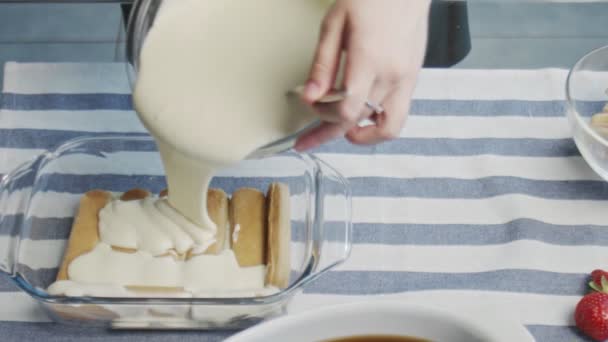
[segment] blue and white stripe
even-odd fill
[[[400,300],[449,308],[476,307],[483,315],[498,309],[521,320],[539,341],[580,341],[572,328],[572,311],[584,289],[587,272],[595,268],[606,267],[608,239],[608,186],[589,169],[570,138],[562,100],[565,71],[425,70],[421,75],[407,128],[396,141],[373,147],[355,147],[341,140],[320,148],[315,152],[349,178],[353,186],[354,249],[350,260],[315,283],[294,299],[291,310],[300,311],[328,304],[367,300],[380,293],[383,300]],[[122,64],[22,64],[8,63],[0,109],[0,174],[6,173],[21,162],[68,139],[84,135],[115,134],[141,135],[146,133],[131,110],[128,82]],[[52,279],[67,236],[74,204],[94,176],[96,184],[106,184],[110,190],[135,182],[158,191],[163,185],[162,168],[155,153],[154,144],[142,142],[106,156],[116,162],[100,165],[93,160],[77,174],[54,168],[42,175],[48,182],[50,191],[35,193],[33,217],[28,220],[36,233],[21,246],[22,271],[40,279]],[[0,279],[0,316],[0,328],[16,336],[77,340],[82,334],[107,336],[102,330],[54,327],[32,301],[5,278]],[[262,185],[269,176],[293,177],[288,165],[277,159],[276,165],[258,165],[248,174]],[[163,334],[163,338],[178,337],[185,340],[220,340],[226,333],[192,334],[188,332]],[[112,333],[112,339],[154,340],[158,336],[145,333]],[[228,171],[214,182],[229,189],[240,185]],[[603,92],[585,99],[590,111],[602,107]],[[329,198],[328,230],[341,220]],[[5,208],[6,219],[21,222],[24,216],[15,208]],[[0,236],[0,246],[6,245],[9,235]]]

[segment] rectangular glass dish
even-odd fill
[[[291,205],[291,276],[288,288],[270,296],[251,298],[183,298],[137,297],[121,298],[52,296],[45,290],[55,279],[81,196],[89,190],[100,189],[121,193],[133,188],[144,188],[158,194],[165,186],[162,165],[153,139],[147,136],[133,136],[103,136],[77,139],[66,143],[55,150],[43,153],[4,176],[0,184],[0,231],[5,239],[0,239],[0,270],[8,274],[20,289],[36,300],[56,322],[86,324],[125,329],[226,329],[243,328],[267,318],[283,313],[290,298],[308,283],[342,262],[349,256],[351,244],[351,212],[350,191],[347,181],[331,167],[313,156],[287,153],[264,159],[246,161],[217,175],[210,186],[223,189],[228,195],[240,187],[252,187],[265,192],[271,182],[283,182],[289,186]]]

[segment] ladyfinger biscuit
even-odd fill
[[[111,311],[99,305],[93,304],[82,304],[76,307],[68,305],[60,305],[52,305],[51,311],[65,320],[72,321],[83,321],[106,320],[112,320],[121,317],[116,313]]]
[[[120,200],[125,201],[131,201],[143,199],[151,195],[151,194],[148,190],[138,188],[134,188],[134,189],[129,190],[121,195]]]
[[[207,200],[207,208],[209,216],[216,225],[217,229],[216,234],[216,242],[207,249],[204,254],[220,254],[224,249],[228,227],[229,213],[228,214],[229,200],[227,195],[222,189],[209,189]]]
[[[137,250],[132,248],[128,248],[115,246],[111,246],[112,250],[123,253],[133,254],[137,252]]]
[[[173,294],[177,294],[186,293],[186,291],[181,287],[156,286],[135,285],[126,285],[126,289],[135,292],[139,294],[168,294],[166,295]]]
[[[290,199],[289,188],[286,184],[280,183],[272,183],[269,188],[267,195],[268,216],[267,253],[267,268],[265,281],[266,285],[275,286],[279,288],[285,288],[289,285],[290,267],[290,249],[291,237],[290,214]]]
[[[608,137],[608,113],[604,112],[593,115],[592,118],[591,116],[590,123],[591,127],[595,130],[601,135],[607,137]]]
[[[92,190],[84,194],[80,201],[79,209],[74,221],[61,266],[57,275],[57,280],[68,280],[68,265],[77,257],[92,250],[99,241],[98,222],[98,213],[107,203],[111,201],[112,197],[110,192],[99,190]]]
[[[233,193],[230,203],[230,217],[232,249],[240,266],[244,267],[261,265],[265,263],[266,255],[266,203],[264,194],[256,189],[248,188],[240,188]]]

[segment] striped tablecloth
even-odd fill
[[[519,319],[538,341],[582,341],[573,328],[572,311],[585,288],[586,274],[595,268],[608,267],[608,186],[587,167],[569,136],[562,98],[566,72],[562,70],[425,70],[421,75],[407,128],[399,140],[372,147],[355,147],[339,140],[315,151],[350,179],[354,196],[354,247],[350,260],[312,285],[294,299],[290,311],[295,312],[325,305],[363,300],[376,297],[455,309],[470,307],[498,320],[503,313]],[[144,132],[131,108],[124,66],[117,64],[8,64],[6,68],[0,114],[0,173],[6,173],[22,161],[43,150],[54,147],[69,138],[102,132]],[[7,277],[0,276],[0,332],[2,340],[93,340],[150,341],[173,339],[183,341],[219,341],[231,333],[173,332],[113,332],[52,324],[30,298],[18,292]]]

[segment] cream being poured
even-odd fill
[[[253,1],[231,0],[180,0],[164,2],[142,47],[139,70],[134,92],[134,105],[141,120],[157,141],[167,177],[170,205],[202,229],[214,234],[216,228],[206,212],[206,193],[211,179],[218,170],[237,163],[259,147],[289,135],[309,124],[314,118],[307,111],[298,111],[291,108],[285,95],[287,91],[306,80],[316,43],[319,25],[328,5],[328,1],[294,0],[259,0]]]

